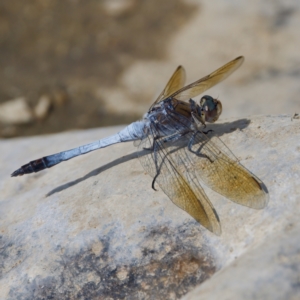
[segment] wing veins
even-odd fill
[[[185,81],[186,77],[185,69],[181,66],[178,66],[177,68],[171,77],[163,90],[158,97],[151,106],[149,110],[156,104],[165,99],[172,94],[184,86]]]
[[[211,74],[207,75],[200,79],[182,88],[168,97],[184,101],[194,97],[204,92],[213,86],[219,83],[224,80],[229,76],[237,69],[240,67],[244,60],[244,56],[240,56],[235,59],[229,62],[213,72]]]
[[[268,201],[268,192],[261,180],[243,166],[223,142],[215,136],[208,138],[202,133],[195,137],[196,141],[194,144],[198,146],[200,144],[202,148],[202,152],[206,155],[210,156],[210,152],[216,159],[211,162],[202,159],[191,152],[189,153],[194,166],[199,171],[196,173],[203,182],[209,187],[220,194],[239,204],[253,208],[260,209],[266,206]],[[208,140],[208,142],[203,145],[201,144]],[[230,153],[230,157],[226,155]],[[219,146],[215,143],[218,142]]]
[[[159,149],[156,154],[161,158],[158,164],[163,164],[160,168],[160,173],[157,178],[157,182],[164,192],[168,195],[172,202],[187,212],[192,216],[200,223],[208,229],[216,234],[220,234],[221,230],[218,218],[214,209],[203,189],[195,173],[188,157],[184,156],[189,161],[184,161],[183,157],[180,156],[185,154],[184,149],[182,152],[182,147],[178,149],[173,149],[175,153],[180,152],[179,158],[183,171],[180,168],[174,158],[173,152],[167,152],[164,145],[160,140],[157,141]],[[151,161],[150,163],[154,161],[154,154],[151,152]],[[142,164],[148,172],[147,167],[142,162]],[[201,206],[201,212],[197,211]],[[151,174],[153,177],[153,168]],[[171,185],[171,189],[167,187]],[[173,188],[176,192],[172,192]],[[202,219],[205,215],[205,220]]]

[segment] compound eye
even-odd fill
[[[205,121],[208,122],[212,123],[216,121],[219,117],[222,111],[222,105],[220,101],[216,99],[214,99],[210,96],[209,96],[206,95],[201,98],[200,103],[202,110],[205,114]]]

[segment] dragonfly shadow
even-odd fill
[[[60,192],[66,189],[76,185],[81,182],[99,174],[111,168],[136,158],[137,158],[139,153],[136,152],[123,156],[115,160],[100,167],[95,169],[84,176],[73,181],[71,181],[62,185],[57,187],[48,193],[47,192],[46,197],[50,196],[58,192]],[[141,155],[147,155],[146,151],[140,151],[146,153],[141,153]]]
[[[139,156],[141,157],[149,154],[149,151],[138,151],[140,152],[135,152],[119,158],[114,160],[113,161],[93,170],[84,176],[77,179],[64,184],[55,188],[46,194],[46,198],[54,194],[76,185],[81,182],[99,174],[111,168],[121,164],[137,158]],[[220,136],[234,131],[238,129],[242,130],[250,124],[250,120],[246,119],[241,119],[233,122],[228,122],[220,124],[211,124],[207,126],[206,130],[213,130],[216,136]]]
[[[232,132],[238,129],[241,130],[249,126],[249,125],[251,121],[248,119],[240,119],[233,122],[231,122],[212,124],[207,125],[206,131],[207,130],[213,130],[215,135],[219,136],[219,137],[225,134],[231,133]]]

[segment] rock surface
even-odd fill
[[[147,176],[136,158],[134,146],[130,143],[120,144],[79,157],[42,172],[17,178],[9,178],[12,171],[31,160],[90,142],[117,132],[121,128],[107,128],[37,137],[0,140],[0,189],[0,230],[1,234],[0,259],[0,299],[178,299],[203,282],[184,299],[299,299],[299,276],[300,260],[299,256],[300,164],[300,121],[288,115],[274,116],[260,116],[249,119],[227,120],[212,127],[246,167],[264,181],[271,195],[268,207],[262,210],[255,210],[240,206],[207,189],[206,190],[221,219],[222,234],[219,238],[203,228],[186,213],[175,206],[160,189],[157,193],[151,189],[151,178]]]
[[[35,117],[39,120],[45,119],[47,116],[51,107],[51,99],[48,95],[45,95],[41,96],[37,104],[34,108],[34,113]]]
[[[198,287],[182,299],[184,300],[211,299],[268,299],[272,300],[289,299],[300,299],[300,247],[299,243],[300,233],[300,228],[299,223],[292,222],[281,230],[265,240],[262,244],[244,254],[231,264],[202,285]]]

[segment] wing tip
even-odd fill
[[[246,58],[242,55],[239,56],[234,59],[236,60],[240,60],[244,61],[245,59]]]
[[[212,207],[212,209],[216,218],[217,222],[213,222],[215,223],[212,225],[215,225],[211,227],[213,227],[213,231],[212,232],[218,236],[220,236],[222,232],[221,226],[220,224],[220,220],[218,215],[214,207]]]
[[[220,236],[221,236],[222,232],[221,226],[217,228],[213,228],[215,229],[212,231],[215,235]]]
[[[264,193],[259,199],[256,199],[256,201],[252,201],[252,205],[253,206],[249,206],[252,208],[257,209],[265,209],[263,208],[267,207],[269,200],[269,195],[268,193]],[[254,202],[255,204],[254,206],[253,204]]]
[[[255,197],[252,202],[257,204],[250,207],[257,209],[262,209],[266,207],[269,201],[269,192],[265,184],[259,179],[255,176],[252,176],[253,180],[256,182],[260,189],[260,191],[259,195]],[[255,200],[257,201],[254,201]]]

